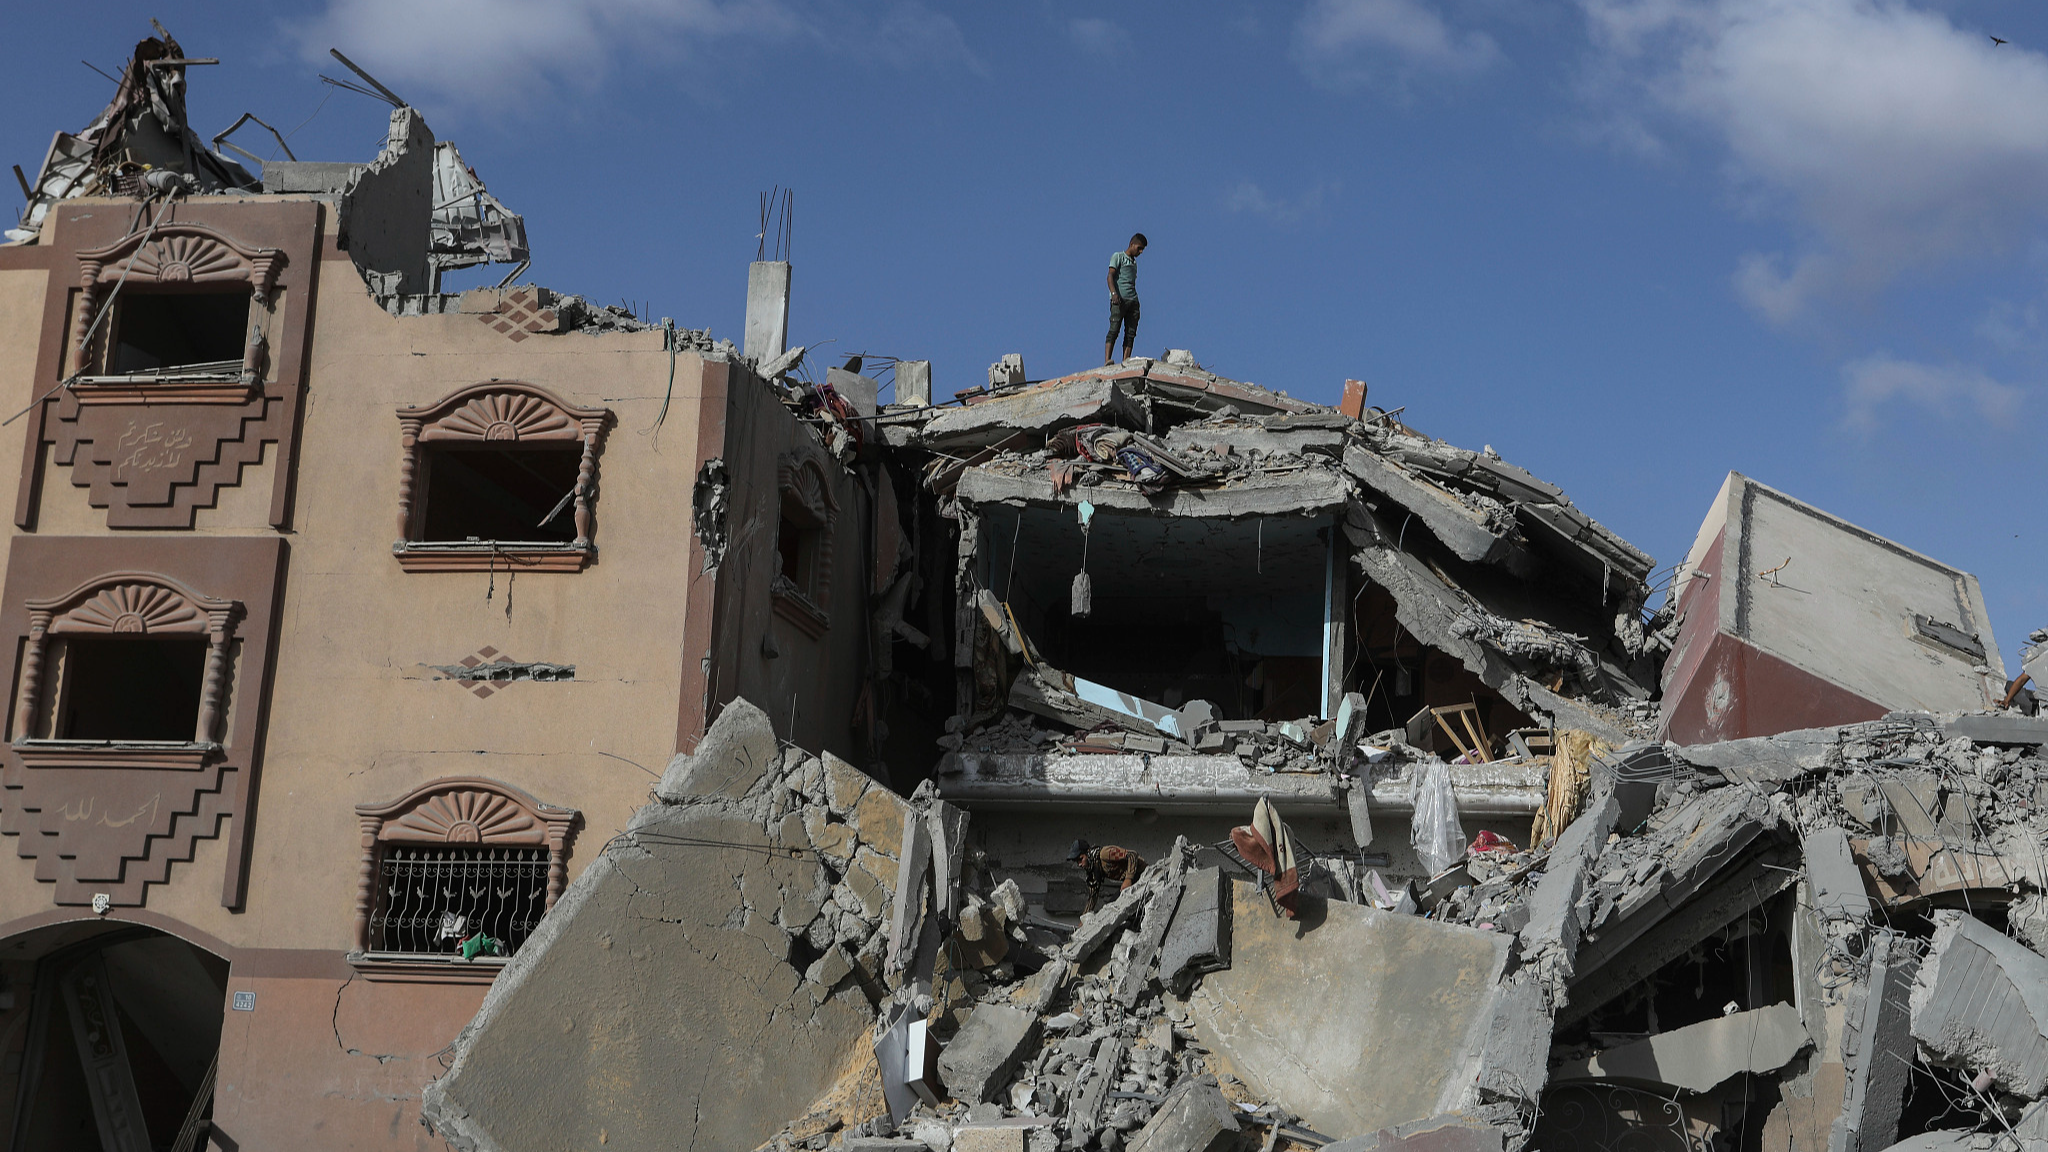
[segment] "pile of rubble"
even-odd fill
[[[729,707],[695,756],[679,758],[650,804],[511,963],[426,1100],[435,1129],[461,1148],[543,1147],[684,1059],[710,1062],[719,1077],[690,1073],[682,1099],[603,1113],[614,1136],[671,1123],[734,1146],[915,1152],[1282,1149],[1775,1148],[2022,1148],[2048,1133],[2048,881],[2039,847],[2048,836],[2048,722],[2020,716],[1898,714],[1881,721],[1699,746],[1569,742],[1558,777],[1585,776],[1525,849],[1487,833],[1427,880],[1395,884],[1371,868],[1342,881],[1278,825],[1264,824],[1283,851],[1221,854],[1183,839],[1075,923],[1038,915],[969,837],[967,815],[923,789],[906,801],[836,760],[777,747],[765,717],[742,701]],[[628,948],[636,981],[708,999],[706,964],[747,993],[679,1013],[680,1033],[640,1022],[624,1046],[619,1022],[657,1009],[610,982],[617,944]],[[553,1100],[541,1129],[515,1085],[602,1058],[603,1100]],[[604,1054],[515,1048],[557,1000],[610,1037]],[[723,1078],[737,1066],[778,1069],[770,1087]],[[733,850],[761,855],[735,872],[704,865]],[[753,1112],[780,1103],[785,1124]]]

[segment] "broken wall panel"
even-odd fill
[[[1675,583],[1680,624],[1672,659],[1665,667],[1663,732],[1672,739],[1695,743],[1762,735],[1780,730],[1876,719],[1893,710],[1977,710],[1992,704],[1991,687],[2004,688],[2004,670],[1976,578],[1836,518],[1737,473],[1729,474]]]
[[[1492,1018],[1493,988],[1507,960],[1507,937],[1305,896],[1300,923],[1275,917],[1263,896],[1245,882],[1232,882],[1231,968],[1204,976],[1190,1003],[1201,1039],[1254,1090],[1301,1116],[1315,1131],[1337,1134],[1371,1131],[1450,1111],[1466,1087],[1481,1037]]]
[[[873,1024],[904,829],[922,826],[906,802],[846,766],[781,752],[767,715],[743,699],[729,705],[693,756],[676,757],[652,802],[575,882],[494,984],[477,1016],[457,1041],[449,1071],[427,1088],[422,1110],[432,1130],[465,1152],[556,1148],[594,1145],[753,1148],[831,1087],[865,1051]]]

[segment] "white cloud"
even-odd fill
[[[1421,73],[1463,75],[1483,71],[1500,57],[1496,43],[1482,31],[1452,29],[1438,12],[1419,0],[1313,0],[1296,25],[1294,33],[1294,58],[1313,83],[1327,87],[1341,87],[1388,78],[1401,83]]]
[[[1069,22],[1067,29],[1069,37],[1081,50],[1095,55],[1110,56],[1123,50],[1130,44],[1130,38],[1126,30],[1114,21],[1097,17],[1076,18]]]
[[[337,47],[408,99],[483,109],[535,99],[559,88],[590,91],[622,60],[692,60],[703,50],[722,45],[806,42],[824,49],[907,68],[947,62],[981,70],[954,20],[910,0],[891,4],[872,14],[833,0],[327,0],[323,12],[292,29],[307,58],[331,65],[326,49]]]
[[[2048,56],[1959,28],[1948,17],[1901,0],[1583,0],[1617,139],[1671,120],[1705,130],[1726,149],[1731,186],[1752,209],[1790,219],[1801,236],[1794,251],[1747,254],[1733,278],[1739,295],[1766,317],[1783,323],[1804,314],[1819,299],[1877,291],[1905,271],[1960,257],[2012,251],[2040,220],[2041,189],[2048,180]]]
[[[1327,181],[1314,184],[1299,196],[1291,198],[1270,196],[1259,184],[1245,179],[1229,190],[1224,199],[1225,207],[1232,212],[1252,214],[1280,224],[1293,224],[1308,216],[1320,213],[1327,201],[1334,198],[1339,185]]]
[[[1882,352],[1844,365],[1844,424],[1853,431],[1866,434],[1876,429],[1880,410],[1896,403],[1914,405],[1934,415],[1950,419],[1972,415],[1994,424],[2008,424],[2016,417],[2027,390],[1999,382],[1975,368],[1961,365],[1935,365],[1899,359]]]

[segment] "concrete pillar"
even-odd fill
[[[746,357],[759,361],[779,356],[787,350],[788,313],[792,266],[787,261],[759,261],[750,264],[745,322],[743,352]]]
[[[923,407],[931,405],[931,362],[919,360],[900,360],[896,366],[894,379],[896,404]]]

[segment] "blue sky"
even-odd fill
[[[35,169],[52,131],[85,126],[111,87],[77,60],[114,70],[157,14],[192,53],[224,59],[191,77],[193,119],[207,136],[249,110],[289,132],[300,159],[368,159],[383,137],[384,107],[319,83],[337,46],[415,104],[530,228],[533,280],[737,338],[762,191],[795,188],[793,340],[932,361],[941,394],[980,382],[989,361],[1020,351],[1034,379],[1088,367],[1100,357],[1106,259],[1134,229],[1147,232],[1140,352],[1183,346],[1216,371],[1331,403],[1349,376],[1424,431],[1473,449],[1490,443],[1667,564],[1680,560],[1725,471],[1738,470],[1981,577],[2007,663],[2029,628],[2046,625],[2042,384],[2048,349],[2048,5],[2015,0],[1293,0],[1260,4],[860,3],[841,0],[335,0],[305,4],[115,3],[84,19],[59,6],[21,6],[8,21],[17,52],[1,82],[0,161]]]

